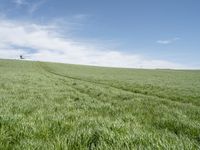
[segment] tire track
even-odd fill
[[[75,91],[76,91],[80,94],[90,98],[91,100],[95,100],[99,102],[102,102],[101,99],[99,99],[95,97],[94,97],[89,94],[85,92],[83,92],[79,89],[74,87],[70,84],[69,84],[67,80],[61,76],[59,76],[54,74],[53,75],[57,76],[57,79],[63,82],[67,85],[68,85],[68,87]],[[52,78],[52,76],[50,76],[50,74],[52,74],[53,73],[48,72],[42,67],[41,67],[39,63],[38,67],[40,68],[40,72],[45,76],[51,80],[51,81],[55,82],[55,79]],[[107,103],[111,104],[112,103],[106,102]],[[48,76],[48,74],[45,73],[49,73],[49,74]],[[62,78],[59,78],[60,77]]]
[[[98,82],[86,80],[80,78],[74,77],[73,77],[66,75],[60,74],[53,71],[47,66],[45,66],[41,63],[43,62],[38,62],[40,67],[47,72],[48,72],[57,76],[58,76],[70,79],[79,81],[84,82],[90,83],[90,84],[103,86],[105,88],[111,88],[117,90],[123,91],[123,92],[127,93],[131,94],[129,93],[135,94],[137,95],[146,97],[147,96],[151,98],[156,98],[169,101],[179,103],[177,104],[191,105],[195,107],[199,107],[199,105],[196,105],[192,103],[182,101],[178,101],[174,99],[167,98],[163,96],[160,96],[152,94],[146,94],[142,92],[139,91],[137,92],[131,90],[120,88],[119,87],[108,84],[106,84]]]
[[[41,69],[43,69],[43,71],[47,73],[46,76],[47,76],[52,79],[53,79],[51,75],[51,74],[55,76],[56,77],[58,78],[56,79],[62,80],[65,84],[66,82],[68,86],[69,84],[70,88],[71,88],[82,94],[86,95],[92,99],[99,100],[101,101],[99,102],[103,102],[101,100],[96,98],[97,97],[93,97],[89,94],[84,92],[81,92],[79,89],[75,88],[72,87],[67,80],[67,78],[70,79],[77,81],[76,80],[76,79],[72,77],[70,77],[68,78],[68,77],[64,75],[60,75],[59,73],[56,73],[50,70],[50,72],[48,69],[48,71],[43,67],[41,65]],[[165,101],[169,102],[173,104],[176,103],[182,105],[187,105],[187,103],[183,103],[175,101],[169,100],[171,99],[166,99],[162,98],[161,101],[162,101],[166,102]],[[96,83],[93,82],[84,81],[85,80],[78,79],[78,81],[83,81],[83,82],[92,83],[90,84],[95,85]],[[150,95],[150,96],[148,95],[138,94],[142,96],[147,96],[152,98],[154,97]],[[104,85],[104,89],[106,85],[108,87],[109,87],[109,85],[99,84],[97,83],[97,86],[98,85],[102,85],[102,86]],[[162,103],[162,104],[168,106],[166,107],[170,107],[170,106],[168,103],[167,105]],[[189,137],[192,140],[194,140],[193,136],[192,138]],[[120,90],[122,89],[116,88],[113,89],[116,89]],[[195,138],[195,141],[199,142],[198,138],[197,141]],[[126,92],[128,91],[124,91],[122,88],[123,93],[124,92]],[[135,93],[131,92],[133,94],[137,94],[139,93]],[[111,104],[112,107],[112,104],[108,102],[107,103],[107,104]],[[198,106],[195,105],[191,105],[196,107]],[[175,132],[171,131],[169,132],[173,133]],[[159,128],[155,127],[156,130]],[[188,137],[188,136],[186,133],[186,137]],[[162,130],[166,130],[165,128]],[[112,87],[111,85],[111,88],[114,88]],[[158,101],[160,100],[155,100]]]

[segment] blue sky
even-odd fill
[[[0,58],[15,58],[21,53],[31,59],[36,60],[52,61],[61,62],[105,66],[124,67],[163,68],[200,68],[200,53],[199,49],[200,37],[200,1],[198,0],[141,0],[103,0],[99,1],[91,0],[6,0],[0,0],[0,23],[0,38],[2,46],[0,44]],[[45,43],[38,42],[38,38]],[[13,37],[15,35],[19,36]]]

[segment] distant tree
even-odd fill
[[[20,54],[20,59],[24,59],[22,54],[21,56]]]

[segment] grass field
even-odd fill
[[[133,149],[200,149],[200,71],[162,70],[122,69],[60,64],[52,63],[21,61],[7,60],[0,60],[0,149],[48,149],[103,149],[101,150]]]

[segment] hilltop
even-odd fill
[[[25,61],[7,60],[0,60],[0,149],[100,149],[193,149],[200,149],[200,71],[196,70],[156,70],[134,69],[112,68],[85,66],[54,63]]]

